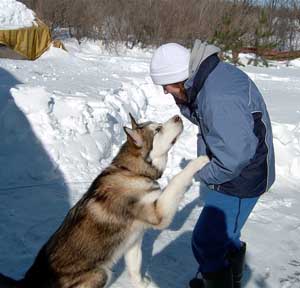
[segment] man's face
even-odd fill
[[[179,82],[181,83],[170,84],[164,85],[162,86],[165,94],[171,94],[173,97],[177,105],[178,104],[187,104],[187,98],[184,87],[183,82]]]

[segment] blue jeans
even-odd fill
[[[194,255],[199,265],[199,272],[205,273],[218,271],[223,269],[228,266],[227,255],[229,251],[236,250],[241,247],[241,243],[240,239],[241,231],[247,219],[254,207],[259,197],[242,199],[211,190],[206,186],[202,185],[201,188],[201,198],[204,202],[204,206],[193,232],[192,241],[192,247]]]

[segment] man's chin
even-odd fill
[[[186,105],[187,103],[187,101],[180,99],[174,97],[174,98],[176,105]]]

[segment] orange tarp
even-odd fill
[[[0,43],[9,47],[16,52],[20,54],[28,59],[33,60],[37,58],[43,54],[48,48],[51,43],[51,35],[48,26],[41,21],[36,19],[37,24],[27,28],[23,28],[15,30],[0,30]]]

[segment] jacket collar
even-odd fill
[[[220,61],[219,56],[218,58],[217,53],[211,55],[204,60],[200,65],[198,69],[194,75],[186,81],[184,85],[185,87],[186,93],[188,100],[188,106],[193,106],[199,92],[202,88],[206,80],[211,72],[213,71]]]
[[[195,74],[198,70],[199,67],[205,59],[212,55],[220,52],[221,50],[220,48],[206,42],[202,42],[201,40],[197,39],[196,39],[193,46],[190,57],[189,64],[189,73],[190,77]]]

